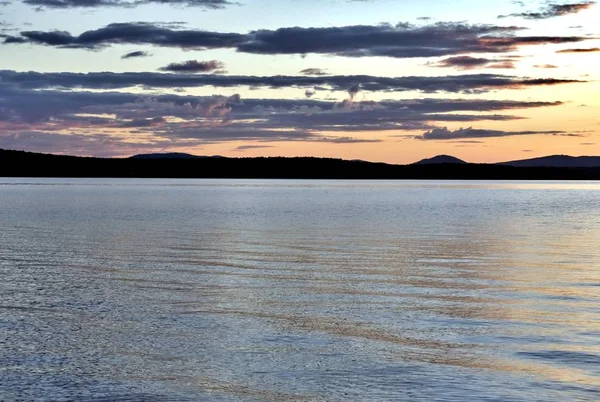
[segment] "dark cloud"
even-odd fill
[[[108,7],[123,7],[128,8],[150,4],[163,4],[176,6],[199,7],[210,9],[220,9],[233,4],[238,4],[227,0],[23,0],[23,3],[35,6],[40,9],[47,8],[56,8],[60,9],[71,8],[85,8]]]
[[[149,57],[150,55],[150,53],[145,51],[132,51],[134,52],[130,52],[122,56],[121,59],[137,58],[144,57]]]
[[[308,68],[303,70],[302,71],[301,69],[300,74],[307,75],[311,75],[318,76],[327,75],[329,74],[325,71],[319,68]]]
[[[463,69],[468,69],[485,66],[490,63],[493,59],[483,58],[477,58],[469,56],[457,56],[441,60],[433,65],[443,67],[457,67]]]
[[[504,51],[516,50],[519,46],[534,45],[558,44],[565,43],[574,43],[587,40],[596,39],[591,37],[571,36],[530,36],[518,37],[486,37],[481,39],[482,44],[489,47],[489,50]]]
[[[439,113],[438,110],[461,109],[451,107],[452,101],[442,102],[433,101],[428,105],[424,102],[404,102],[396,101],[374,102],[351,102],[347,101],[336,103],[315,102],[309,101],[302,106],[282,107],[283,103],[274,103],[265,99],[261,104],[255,105],[249,110],[242,108],[234,108],[234,114],[241,119],[252,119],[256,127],[282,128],[291,127],[322,132],[379,132],[389,130],[417,130],[428,129],[432,127],[431,122],[465,122],[487,120],[509,120],[520,119],[516,116],[491,114],[453,114]]]
[[[7,37],[3,43],[31,43],[66,48],[97,49],[115,44],[144,44],[167,47],[177,47],[187,49],[197,49],[230,48],[240,44],[247,40],[246,35],[231,33],[223,33],[195,30],[175,29],[168,25],[143,22],[133,22],[129,23],[114,23],[99,29],[86,31],[78,36],[74,36],[65,31],[22,31],[20,37]]]
[[[65,31],[22,31],[19,36],[9,36],[4,39],[5,44],[29,43],[63,48],[96,50],[113,44],[149,45],[187,49],[208,49],[231,48],[241,52],[259,54],[324,54],[351,57],[363,57],[374,56],[402,58],[448,56],[469,53],[504,53],[517,50],[520,46],[549,44],[574,43],[592,39],[584,36],[514,36],[521,28],[512,26],[474,25],[455,23],[440,23],[424,26],[414,26],[409,24],[320,28],[303,28],[299,27],[252,31],[247,34],[225,33],[185,29],[156,23],[131,22],[127,23],[114,23],[98,29],[84,32],[77,36]]]
[[[523,28],[512,26],[508,27],[488,25],[473,25],[454,23],[439,23],[426,26],[414,26],[409,24],[366,26],[356,26],[321,28],[282,28],[275,30],[262,30],[250,32],[248,40],[237,47],[237,51],[260,54],[306,54],[310,53],[331,54],[350,57],[378,56],[404,58],[415,57],[429,57],[469,53],[496,53],[514,51],[520,46],[553,43],[564,43],[577,42],[588,39],[584,37],[517,37],[513,35]]]
[[[262,54],[306,54],[311,53],[334,54],[352,57],[377,56],[398,57],[427,57],[461,53],[471,48],[475,51],[480,48],[480,38],[483,34],[514,33],[517,27],[476,26],[447,23],[420,27],[416,27],[409,24],[366,26],[354,26],[319,28],[282,28],[275,30],[260,30],[251,32],[248,41],[238,47],[239,51]]]
[[[348,89],[348,93],[350,97],[351,101],[352,99],[353,101],[356,96],[361,90],[360,84],[354,84]]]
[[[29,42],[27,38],[23,37],[18,37],[5,35],[1,35],[0,37],[3,37],[4,39],[3,43],[6,44],[22,44],[27,43]]]
[[[450,140],[468,138],[491,138],[515,136],[534,135],[546,135],[575,136],[562,131],[507,131],[483,129],[463,128],[455,130],[450,130],[445,127],[441,128],[436,128],[426,132],[418,138],[425,140]]]
[[[548,5],[543,9],[537,12],[531,12],[515,13],[507,15],[500,15],[499,18],[514,17],[519,17],[536,20],[552,18],[571,14],[575,14],[588,9],[597,3],[594,1],[588,1],[584,2],[567,4],[552,4]]]
[[[521,101],[476,99],[472,100],[458,99],[431,99],[425,98],[424,99],[393,101],[383,101],[377,103],[386,107],[394,109],[408,110],[423,113],[445,113],[461,111],[467,111],[488,112],[506,110],[526,109],[533,108],[559,106],[564,103],[558,101],[554,102],[535,102]],[[362,102],[368,104],[371,102]]]
[[[515,68],[513,59],[503,59],[483,58],[485,57],[478,58],[470,56],[454,56],[441,60],[437,63],[429,64],[437,67],[454,68],[463,70],[467,70],[479,68],[503,68],[510,69]]]
[[[574,49],[568,49],[557,51],[557,53],[585,53],[600,52],[600,48],[576,48]]]
[[[343,91],[359,88],[364,91],[420,91],[430,93],[440,92],[469,93],[483,92],[495,89],[514,89],[535,86],[542,86],[586,82],[572,79],[548,78],[534,79],[492,74],[475,74],[455,76],[423,77],[380,77],[363,75],[355,76],[244,76],[208,74],[200,75],[152,73],[148,72],[132,73],[113,73],[107,72],[85,73],[56,73],[18,72],[10,70],[0,70],[0,79],[2,83],[20,88],[39,89],[61,88],[114,89],[141,86],[152,88],[231,87],[247,86],[253,88],[294,88],[313,89],[317,87],[330,90]]]
[[[187,60],[189,61],[178,63],[172,63],[166,66],[159,69],[161,71],[172,72],[195,73],[204,73],[213,72],[217,70],[221,70],[225,68],[225,64],[221,62],[216,60],[207,61]]]
[[[294,141],[322,142],[341,144],[381,141],[375,137],[366,139],[347,136],[352,132],[370,132],[375,135],[389,131],[432,130],[437,122],[454,122],[499,121],[519,119],[518,115],[492,114],[501,111],[542,107],[559,106],[561,102],[528,102],[485,100],[433,99],[340,102],[305,99],[242,99],[237,95],[227,97],[218,95],[201,97],[177,95],[157,95],[153,96],[122,92],[99,92],[43,90],[15,88],[2,81],[0,85],[0,135],[5,141],[5,148],[66,152],[83,155],[118,154],[135,147],[137,142],[149,149],[178,146],[188,146],[244,140],[257,142]],[[118,139],[111,139],[116,130],[127,133],[128,139],[122,148]],[[115,148],[101,147],[107,140]],[[35,133],[33,136],[18,137],[22,133]],[[346,133],[339,136],[326,133]]]

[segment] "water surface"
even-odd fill
[[[208,180],[38,179],[0,179],[0,400],[178,400],[243,401],[379,400],[594,401],[600,399],[600,182],[545,182]]]

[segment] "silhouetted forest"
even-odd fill
[[[558,180],[600,180],[600,167],[582,168],[519,167],[486,164],[455,164],[395,165],[327,158],[300,157],[294,158],[275,157],[241,158],[210,157],[145,159],[141,158],[92,158],[43,154],[18,151],[0,150],[0,176],[9,177],[120,177],[143,178],[270,178],[293,179],[477,179]]]

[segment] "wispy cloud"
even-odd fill
[[[318,68],[308,68],[300,71],[300,74],[312,76],[312,75],[317,76],[328,75],[328,74],[325,70]]]
[[[258,149],[273,148],[273,146],[267,145],[242,145],[233,149],[233,151],[242,151]]]
[[[586,2],[563,4],[549,4],[539,11],[535,12],[527,12],[515,13],[507,15],[500,15],[499,18],[514,17],[518,17],[535,20],[545,19],[563,16],[572,14],[576,14],[590,8],[597,3],[594,1],[584,1]]]
[[[160,4],[177,6],[198,7],[210,9],[219,9],[238,3],[227,0],[23,0],[23,3],[35,6],[39,9],[49,9],[86,8],[115,7],[129,8],[151,4]]]
[[[537,135],[582,136],[577,134],[572,134],[562,131],[550,130],[552,131],[507,131],[497,130],[466,128],[462,128],[455,130],[450,130],[445,127],[441,128],[436,128],[426,132],[418,138],[424,140],[451,140],[467,138],[492,138],[516,136]]]
[[[573,49],[566,49],[558,51],[556,52],[559,53],[587,53],[600,52],[600,48],[577,48]]]

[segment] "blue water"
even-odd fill
[[[0,179],[0,400],[98,400],[317,401],[321,400],[426,401],[600,401],[600,182],[330,181],[47,179]]]

